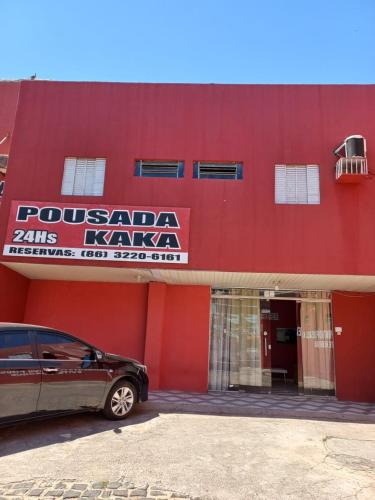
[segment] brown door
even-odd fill
[[[372,293],[334,292],[332,296],[334,326],[335,358],[337,394],[338,399],[369,402],[375,402],[375,297]]]

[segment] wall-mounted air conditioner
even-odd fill
[[[334,151],[334,154],[339,158],[336,164],[336,181],[340,183],[358,183],[368,178],[368,169],[366,151],[366,139],[361,135],[351,135],[344,140]]]

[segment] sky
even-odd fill
[[[375,0],[117,0],[0,0],[1,35],[0,42],[0,79],[13,79],[28,78],[35,73],[39,79],[105,81],[222,83],[375,83]]]

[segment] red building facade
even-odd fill
[[[0,84],[0,142],[0,154],[9,156],[0,213],[0,320],[41,324],[69,331],[109,351],[114,351],[147,362],[152,388],[201,391],[216,390],[285,388],[294,385],[305,392],[328,391],[340,399],[375,401],[374,369],[375,287],[374,184],[371,180],[371,160],[375,158],[374,85],[198,85],[83,83],[24,81]],[[356,134],[366,138],[369,175],[355,174],[358,183],[339,183],[335,177],[335,148],[347,137]],[[79,168],[86,169],[86,185],[78,183]],[[87,176],[95,167],[97,173],[88,189]],[[116,218],[108,225],[108,217],[115,212]]]

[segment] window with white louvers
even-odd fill
[[[319,165],[275,165],[275,204],[320,204]]]
[[[76,158],[70,157],[65,159],[64,170],[61,193],[61,194],[66,195],[103,196],[106,161],[105,158]]]

